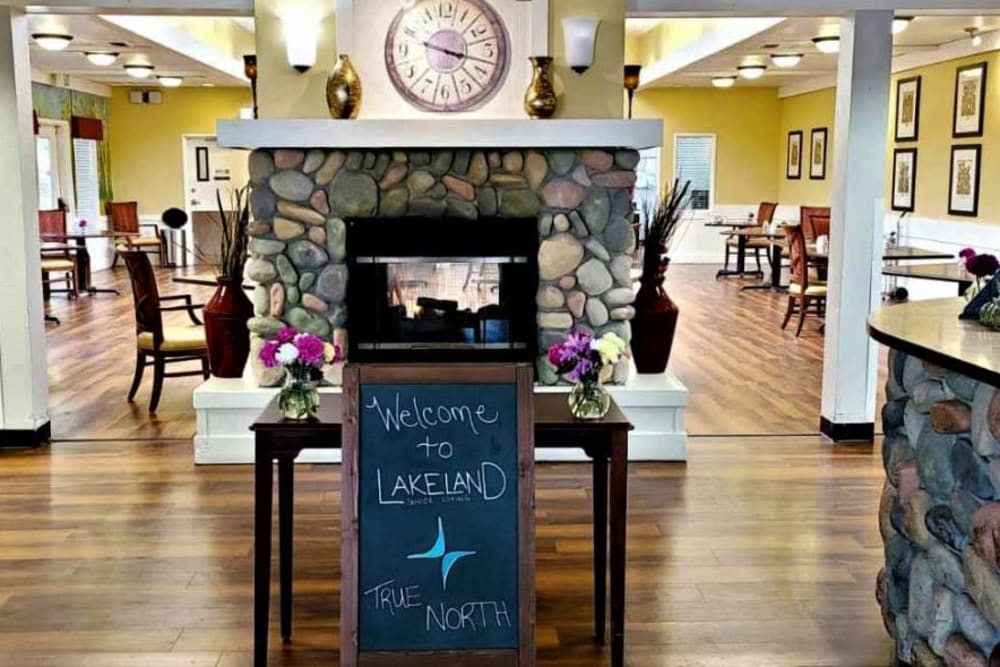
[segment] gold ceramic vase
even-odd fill
[[[327,82],[326,93],[328,108],[332,117],[336,119],[353,119],[358,117],[362,100],[362,84],[358,74],[347,54],[340,54],[337,63],[331,71]]]
[[[547,56],[529,57],[533,70],[532,79],[526,92],[524,100],[524,110],[531,119],[547,119],[553,116],[557,107],[557,99],[552,80],[551,66],[553,59]]]

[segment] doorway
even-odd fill
[[[185,208],[191,222],[190,228],[193,238],[188,250],[192,263],[215,263],[219,260],[218,252],[210,249],[220,248],[219,199],[228,212],[235,190],[247,184],[249,180],[247,152],[243,150],[220,148],[214,135],[184,135],[182,139],[183,161],[183,174],[185,193]]]

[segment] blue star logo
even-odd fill
[[[408,555],[406,559],[441,559],[441,570],[443,590],[447,590],[447,581],[450,571],[459,560],[468,556],[476,555],[477,551],[447,551],[445,534],[441,517],[439,515],[438,520],[438,533],[437,538],[433,546],[425,552],[417,554]]]

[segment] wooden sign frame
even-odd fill
[[[344,371],[344,410],[342,434],[341,499],[342,508],[340,662],[344,667],[438,667],[444,665],[466,667],[533,667],[535,663],[534,478],[533,372],[529,364],[457,364],[415,365],[388,364],[348,365]],[[518,451],[517,456],[518,482],[518,648],[498,650],[361,652],[359,648],[359,570],[360,526],[358,510],[359,489],[360,395],[363,384],[398,384],[514,384],[516,389]]]

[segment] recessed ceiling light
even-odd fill
[[[765,65],[755,64],[745,65],[737,67],[738,74],[742,77],[749,80],[758,79],[764,75],[766,69]]]
[[[154,71],[154,67],[152,65],[144,64],[126,64],[124,68],[126,72],[130,77],[138,79],[144,79],[150,77]]]
[[[74,37],[65,34],[49,33],[34,33],[31,37],[39,47],[48,51],[61,51],[67,48]]]
[[[840,40],[839,36],[824,36],[820,37],[816,37],[812,40],[816,48],[822,53],[829,54],[838,53],[840,46]]]
[[[772,54],[771,59],[774,65],[780,68],[790,68],[794,67],[799,63],[803,56],[803,54]]]
[[[201,84],[202,87],[214,87],[215,85],[214,83],[206,82]]]
[[[908,28],[914,17],[910,16],[897,16],[893,18],[892,27],[892,34],[895,35],[900,34]]]
[[[737,76],[717,76],[712,78],[712,86],[719,88],[727,88],[731,87],[735,84],[737,80]]]
[[[85,52],[84,55],[89,62],[94,65],[103,67],[112,65],[116,61],[119,56],[119,53],[104,52]]]
[[[183,83],[183,78],[179,76],[158,76],[157,78],[160,84],[165,87],[173,87],[171,88],[180,87]]]

